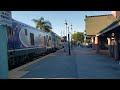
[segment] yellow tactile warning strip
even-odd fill
[[[17,72],[13,71],[15,72],[9,72],[8,78],[11,79],[18,79],[22,76],[28,73],[30,71],[15,71]]]

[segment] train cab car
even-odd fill
[[[56,33],[50,33],[52,32],[48,33],[43,31],[35,28],[26,24],[20,22],[16,20],[12,20],[12,28],[7,28],[8,44],[8,53],[9,61],[8,59],[9,65],[9,67],[12,68],[15,66],[19,66],[19,65],[30,61],[37,56],[38,56],[45,53],[49,53],[53,51],[54,51],[55,48],[59,48],[58,46],[59,44],[58,35],[54,34]]]

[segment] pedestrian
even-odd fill
[[[64,52],[66,52],[65,47],[65,43],[63,47],[64,48]]]

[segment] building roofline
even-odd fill
[[[100,35],[107,32],[111,30],[110,28],[119,23],[120,21],[120,17],[118,18],[106,27],[101,31],[98,33]]]
[[[112,14],[106,14],[104,15],[100,15],[88,16],[87,15],[84,17],[95,17],[106,16],[112,16]]]
[[[94,35],[85,35],[88,36],[96,36]]]

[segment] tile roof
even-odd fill
[[[99,34],[105,31],[109,28],[116,24],[120,21],[120,17],[118,17],[117,20],[114,21],[109,25],[101,31],[97,34]]]
[[[105,15],[100,15],[88,16],[86,14],[86,17],[95,17],[106,16],[111,16],[113,14],[107,14]]]

